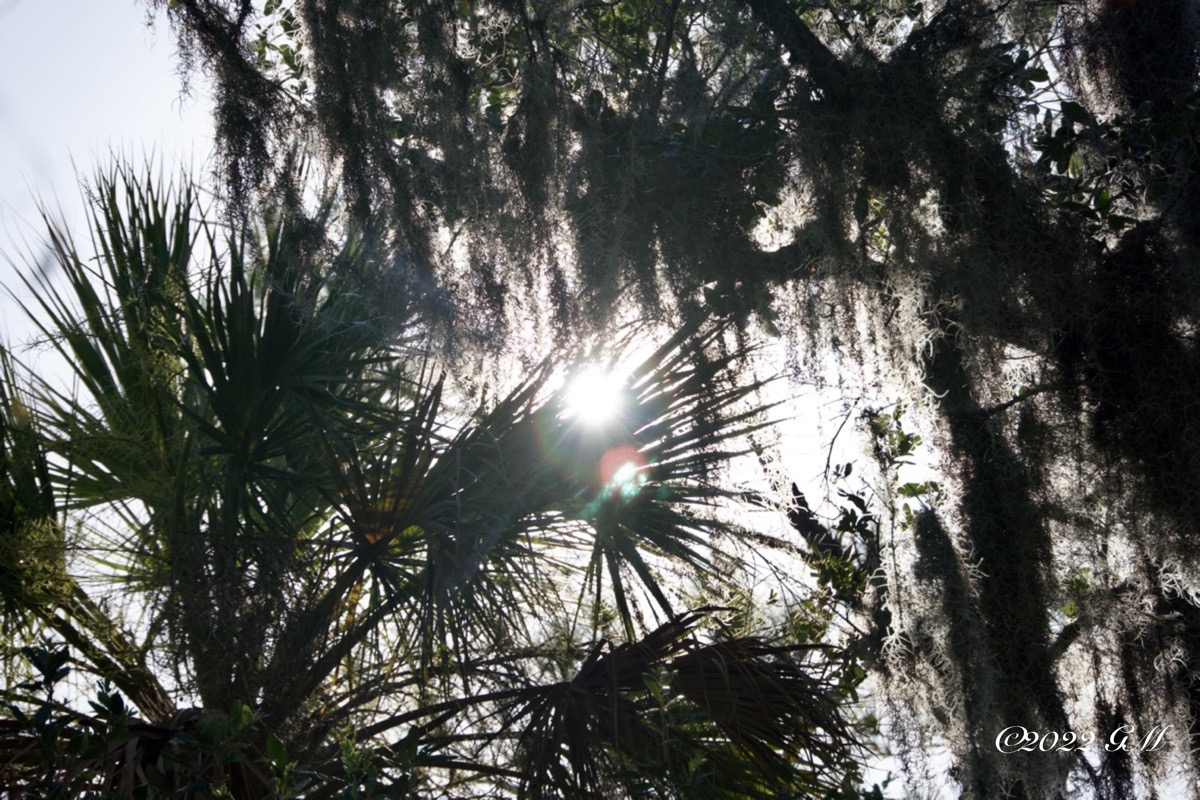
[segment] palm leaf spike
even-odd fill
[[[500,633],[492,627],[497,619],[506,627],[521,622],[498,614],[498,599],[520,600],[513,593],[526,594],[531,572],[519,566],[528,556],[528,547],[519,541],[531,524],[541,526],[535,494],[545,470],[536,456],[537,415],[532,407],[549,370],[541,367],[525,383],[450,442],[426,478],[424,495],[431,510],[428,560],[423,571],[422,589],[414,596],[407,590],[396,592],[394,607],[402,607],[412,597],[425,670],[433,657],[434,645],[448,636],[463,646],[451,649],[468,653],[467,642],[478,632],[489,638]],[[496,582],[496,576],[521,577],[508,588]]]
[[[69,284],[63,293],[49,286],[34,294],[43,314],[30,314],[75,370],[82,390],[76,397],[45,387],[49,421],[69,465],[59,476],[83,505],[144,503],[150,519],[131,513],[129,551],[146,564],[137,568],[182,602],[170,624],[188,624],[199,639],[219,621],[209,597],[194,594],[191,584],[180,583],[175,565],[184,562],[194,575],[226,576],[240,585],[213,588],[279,604],[289,589],[280,583],[294,554],[279,536],[299,543],[322,526],[320,475],[313,469],[321,433],[379,423],[375,402],[383,383],[368,373],[384,354],[355,315],[355,305],[332,293],[322,300],[322,281],[299,277],[302,271],[282,258],[278,229],[269,231],[269,252],[261,258],[237,240],[229,242],[223,268],[212,229],[200,228],[214,261],[207,270],[187,269],[195,236],[189,229],[190,196],[185,192],[172,209],[169,198],[125,187],[126,208],[120,208],[119,173],[103,183],[95,216],[99,270],[95,275],[58,232],[50,233]],[[146,353],[175,359],[146,379]],[[225,564],[205,560],[202,538]]]
[[[171,353],[182,334],[174,304],[180,286],[184,283],[192,240],[188,216],[193,202],[189,191],[161,196],[151,190],[126,188],[123,213],[117,185],[130,176],[119,171],[100,179],[92,215],[94,245],[99,254],[97,270],[87,266],[67,237],[48,222],[51,249],[66,282],[65,292],[45,274],[21,279],[35,296],[40,315],[22,303],[22,309],[69,366],[82,392],[72,397],[44,386],[68,449],[72,488],[81,501],[112,499],[138,490],[151,500],[160,500],[167,482],[153,477],[172,474],[169,453],[177,431],[177,415],[171,396],[178,369]],[[99,439],[89,434],[100,424],[118,435]],[[162,469],[145,469],[146,459],[155,460]]]
[[[534,798],[551,794],[586,797],[607,797],[613,784],[627,781],[626,790],[645,780],[659,792],[688,784],[685,776],[699,762],[720,761],[725,769],[736,766],[725,749],[730,746],[746,752],[757,765],[757,772],[745,772],[746,783],[710,787],[713,797],[776,797],[785,786],[819,793],[836,787],[833,766],[842,765],[849,726],[830,697],[834,688],[820,675],[812,675],[787,656],[803,648],[775,646],[753,637],[726,637],[704,644],[694,635],[699,622],[721,608],[705,607],[679,614],[638,640],[615,646],[598,642],[570,681],[539,687],[508,703],[504,731],[520,726],[519,752],[524,770],[518,796]],[[681,703],[701,715],[682,713]]]
[[[408,514],[418,499],[434,454],[434,442],[445,376],[443,373],[421,400],[409,421],[380,464],[379,477],[374,488],[377,497],[370,507],[362,509],[363,519],[355,519],[353,523],[364,540],[373,545],[385,540],[390,541],[416,523]]]
[[[394,410],[385,415],[377,411],[370,424],[382,430],[381,439],[366,438],[366,445],[360,448],[356,439],[331,431],[319,439],[334,489],[325,496],[340,511],[341,525],[350,532],[352,545],[335,561],[336,574],[306,610],[289,623],[281,639],[295,643],[280,651],[280,655],[311,644],[312,632],[337,627],[338,614],[342,614],[343,629],[305,669],[295,670],[295,680],[272,693],[270,708],[276,713],[293,706],[323,683],[366,638],[406,603],[418,595],[426,576],[421,550],[426,548],[429,507],[434,495],[429,489],[429,470],[437,467],[443,376],[432,382],[423,375],[417,381],[401,381],[388,390]],[[369,581],[371,602],[363,616],[347,608],[348,597]]]
[[[707,552],[716,533],[740,533],[731,527],[685,510],[709,506],[732,493],[714,488],[708,480],[711,465],[750,450],[749,444],[734,450],[717,450],[727,441],[753,432],[764,424],[762,407],[739,411],[736,405],[768,383],[762,381],[726,388],[722,379],[744,353],[734,352],[714,356],[707,353],[719,344],[725,328],[717,324],[682,328],[648,356],[627,371],[627,404],[603,439],[598,433],[569,429],[561,438],[563,450],[585,463],[610,463],[599,471],[602,485],[592,486],[576,513],[596,530],[579,599],[589,590],[593,593],[593,624],[597,624],[606,585],[610,590],[627,638],[634,639],[637,593],[627,586],[626,574],[633,576],[654,605],[669,617],[675,612],[657,570],[667,565],[714,573]]]
[[[444,374],[431,387],[418,380],[414,387],[415,395],[413,411],[395,414],[391,424],[395,428],[386,434],[378,449],[364,453],[354,441],[334,441],[328,438],[322,442],[337,494],[331,500],[342,508],[342,520],[361,544],[372,546],[385,542],[383,548],[376,548],[371,552],[383,552],[387,542],[412,526],[416,521],[413,515],[435,454],[440,401],[444,379]]]

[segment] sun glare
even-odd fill
[[[568,415],[587,425],[598,426],[610,421],[619,408],[622,400],[622,387],[620,378],[598,366],[591,366],[586,368],[571,379],[565,395],[565,408]]]

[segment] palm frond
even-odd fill
[[[175,685],[211,710],[249,705],[298,758],[333,769],[335,731],[351,730],[353,740],[384,761],[402,725],[419,748],[398,761],[539,797],[545,794],[767,797],[785,789],[817,790],[846,773],[848,737],[828,678],[793,647],[724,632],[699,633],[712,608],[688,612],[681,577],[715,586],[731,580],[732,544],[771,541],[722,518],[722,505],[739,497],[720,485],[722,465],[749,448],[747,436],[764,424],[758,381],[735,378],[741,355],[722,324],[681,328],[643,359],[627,356],[637,342],[612,348],[610,365],[635,360],[620,379],[620,409],[606,426],[587,426],[566,411],[556,381],[571,370],[571,353],[553,353],[506,394],[466,414],[435,357],[403,350],[405,296],[390,315],[367,289],[379,266],[362,238],[350,232],[339,249],[291,211],[234,223],[222,234],[200,221],[190,189],[158,193],[119,170],[98,183],[94,219],[95,267],[58,231],[50,235],[66,281],[41,285],[28,311],[71,370],[75,391],[34,375],[0,359],[0,545],[30,555],[33,532],[62,551],[66,521],[79,526],[85,554],[100,543],[111,550],[84,566],[106,579],[107,599],[125,596],[151,620],[135,638],[55,560],[56,591],[34,593],[26,565],[0,565],[0,587],[13,621],[22,613],[72,646],[91,672],[110,679],[152,722],[163,723],[174,715],[174,703],[145,662],[146,652],[176,663]],[[178,733],[129,738],[132,747],[157,748]],[[84,515],[104,518],[111,532],[99,530]],[[612,646],[610,624],[626,641]]]
[[[551,794],[584,797],[607,797],[618,784],[631,793],[639,784],[668,796],[777,797],[782,789],[816,791],[833,788],[845,766],[850,727],[831,698],[836,688],[792,658],[799,648],[772,645],[751,637],[728,637],[704,644],[696,635],[697,623],[719,609],[704,608],[680,614],[635,642],[612,646],[602,642],[591,651],[572,680],[537,689],[508,706],[507,725],[521,728],[519,749],[524,776],[518,795],[538,798]],[[757,768],[749,771],[738,751],[749,756]]]

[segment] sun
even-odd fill
[[[586,425],[598,427],[612,420],[621,407],[623,399],[622,382],[617,375],[597,365],[592,365],[585,368],[569,379],[564,398],[566,415]]]

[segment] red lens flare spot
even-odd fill
[[[620,472],[621,477],[630,476],[647,463],[645,457],[635,448],[629,445],[620,445],[610,449],[601,457],[597,472],[597,476],[602,485],[607,486],[615,480]]]

